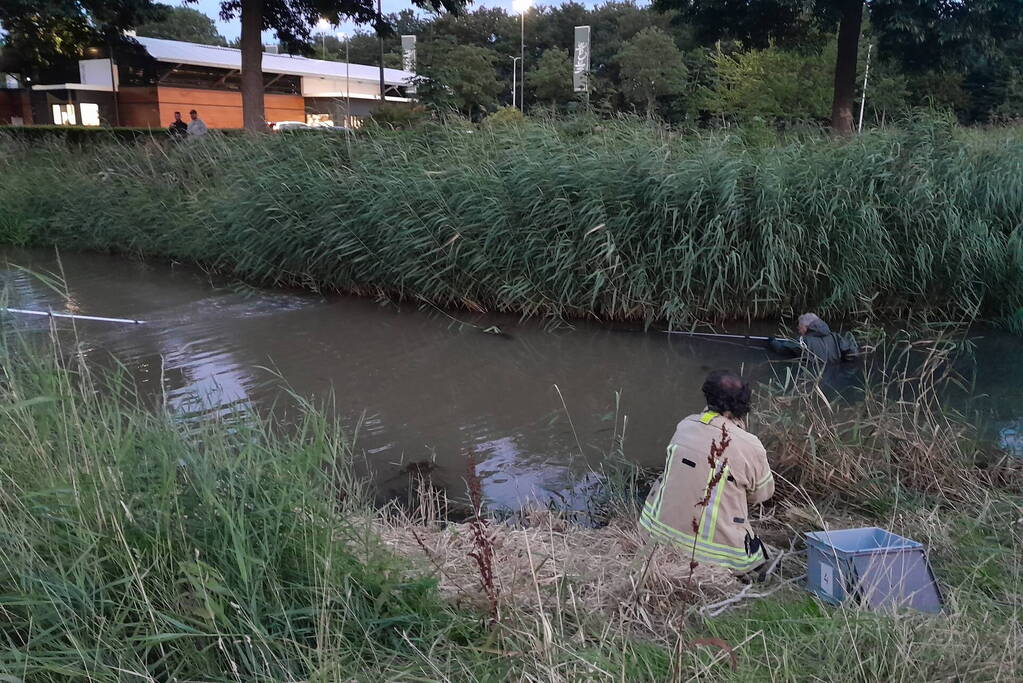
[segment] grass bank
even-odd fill
[[[1023,303],[1023,193],[1015,179],[1023,172],[1023,137],[1017,130],[965,131],[939,120],[924,120],[843,140],[807,137],[770,146],[746,145],[740,136],[703,133],[683,136],[637,123],[530,123],[510,127],[431,126],[415,131],[366,133],[352,141],[322,136],[211,137],[200,144],[94,145],[79,149],[0,137],[0,244],[100,250],[192,262],[259,283],[425,300],[440,305],[547,315],[678,322],[760,318],[812,309],[834,316],[860,314],[894,317],[915,310],[955,321],[980,316],[1009,320]]]
[[[129,383],[96,372],[75,350],[8,339],[0,348],[0,670],[15,680],[431,680],[694,680],[708,675],[721,680],[1018,680],[1023,674],[1021,607],[1023,528],[1018,475],[980,451],[964,423],[928,404],[930,392],[900,404],[882,382],[865,408],[820,403],[812,387],[763,397],[759,429],[788,484],[773,507],[758,511],[757,525],[785,556],[769,583],[749,589],[705,566],[688,582],[688,559],[666,551],[650,556],[637,536],[629,495],[610,501],[618,511],[607,528],[580,530],[545,512],[525,516],[526,526],[443,522],[439,494],[424,484],[419,508],[372,511],[350,469],[351,447],[324,414],[308,406],[290,416],[289,426],[223,417],[200,423],[145,409]],[[805,529],[875,522],[927,543],[949,604],[946,615],[882,614],[820,606],[801,591],[798,534]],[[934,374],[900,378],[918,389]],[[832,474],[842,460],[853,464]]]

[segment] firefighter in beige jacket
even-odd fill
[[[716,564],[743,573],[756,569],[767,560],[763,546],[749,524],[748,505],[764,502],[774,494],[774,482],[764,448],[758,438],[743,429],[742,419],[749,412],[750,386],[735,374],[716,370],[709,375],[702,388],[708,405],[702,414],[688,416],[679,423],[668,447],[665,471],[646,499],[640,522],[654,539],[674,545],[688,554],[694,551],[696,562]]]

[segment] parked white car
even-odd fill
[[[309,129],[314,127],[304,122],[296,121],[281,121],[272,124],[272,129],[274,132]]]

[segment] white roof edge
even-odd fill
[[[342,92],[330,92],[326,93],[308,94],[302,97],[309,99],[325,98],[326,99],[345,99],[346,95]],[[374,94],[362,93],[351,93],[350,99],[362,100],[379,101],[379,96]],[[393,102],[411,102],[416,101],[412,98],[393,96],[386,96],[384,101]]]
[[[32,90],[40,91],[63,90],[73,90],[94,91],[113,92],[113,87],[109,85],[74,83],[59,83],[57,84],[51,84],[35,85],[31,86]]]
[[[239,70],[241,62],[240,49],[205,45],[180,41],[143,37],[135,38],[155,60],[168,63],[176,63]],[[342,79],[346,77],[346,63],[289,55],[263,52],[263,70],[267,73],[312,77]],[[356,64],[348,64],[349,77],[355,80],[379,81],[379,66]],[[415,76],[413,72],[396,69],[384,68],[385,85],[408,85]]]

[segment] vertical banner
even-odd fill
[[[574,37],[573,84],[573,92],[589,92],[590,52],[590,26],[576,26]]]
[[[415,73],[416,69],[416,35],[401,35],[401,40],[403,67],[404,70]],[[410,94],[414,94],[416,89],[414,84],[409,84],[406,88],[406,92]]]

